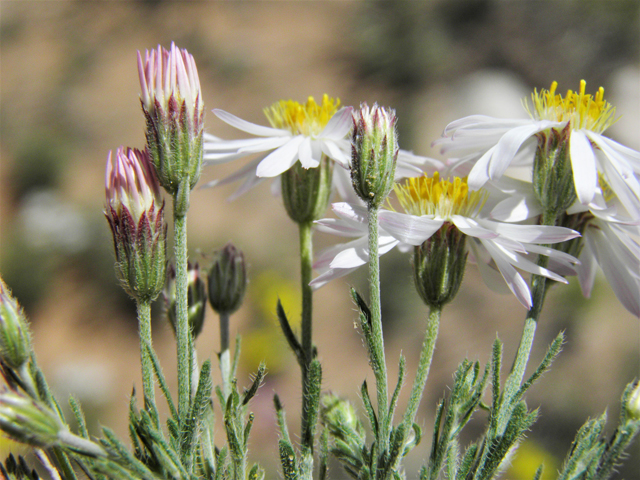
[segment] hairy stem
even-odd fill
[[[372,339],[372,350],[378,359],[372,363],[376,380],[378,409],[378,415],[380,426],[377,440],[380,453],[387,452],[389,437],[388,404],[388,392],[387,375],[381,314],[380,282],[379,265],[378,240],[378,207],[372,203],[368,205],[369,280]]]
[[[308,285],[311,281],[312,273],[313,250],[311,222],[299,223],[299,241],[300,247],[301,269],[302,309],[301,326],[301,343],[303,355],[303,361],[301,366],[302,372],[302,406],[301,427],[303,443],[303,448],[313,453],[313,438],[307,432],[315,426],[309,424],[309,407],[308,402],[310,401],[309,388],[309,372],[310,364],[313,359],[312,320],[312,288]]]
[[[152,346],[151,319],[151,306],[149,301],[137,301],[137,310],[139,329],[141,357],[141,365],[145,408],[153,407],[155,411],[155,404],[154,371],[151,357],[144,345]]]

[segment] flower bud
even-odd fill
[[[218,314],[230,314],[234,312],[241,306],[247,285],[246,269],[243,253],[230,243],[220,251],[216,252],[214,261],[209,271],[208,280],[209,300],[212,307]]]
[[[640,383],[636,383],[628,398],[625,406],[627,413],[632,419],[636,421],[640,420]]]
[[[545,213],[556,218],[564,212],[574,203],[577,198],[573,177],[571,161],[569,155],[569,145],[570,123],[561,131],[552,128],[547,132],[538,133],[538,144],[535,155],[533,170],[533,184],[536,197],[542,206]]]
[[[350,402],[339,397],[333,394],[327,394],[322,396],[321,401],[321,421],[329,430],[332,435],[343,440],[356,438],[360,438],[363,444],[365,439],[365,431],[361,422],[353,406]]]
[[[194,58],[185,50],[180,50],[172,43],[170,51],[158,46],[157,50],[146,51],[144,61],[138,51],[138,66],[141,89],[141,102],[146,121],[146,135],[149,152],[156,169],[160,183],[170,194],[176,196],[183,182],[188,180],[188,188],[193,189],[199,179],[202,167],[203,149],[204,108],[202,99],[198,74]]]
[[[286,210],[291,219],[299,224],[310,223],[321,218],[327,210],[332,190],[333,162],[324,154],[319,166],[315,168],[304,168],[300,162],[296,162],[292,167],[281,175],[282,196]]]
[[[0,429],[12,438],[17,441],[38,447],[45,448],[56,445],[60,439],[60,433],[68,431],[57,415],[46,406],[27,397],[13,393],[7,392],[0,395]]]
[[[371,109],[364,103],[353,115],[351,178],[353,186],[359,197],[369,205],[379,207],[388,195],[393,185],[397,158],[399,150],[397,139],[395,110],[378,107],[376,103]]]
[[[24,313],[0,277],[0,360],[14,370],[18,370],[29,360],[32,349],[29,329]]]
[[[166,227],[163,214],[164,203],[160,195],[159,184],[147,152],[134,149],[119,147],[114,157],[109,153],[106,172],[106,202],[105,215],[112,230],[116,259],[116,273],[125,291],[133,298],[139,301],[151,301],[155,299],[164,286],[166,266]]]
[[[415,286],[420,296],[427,306],[431,308],[440,308],[454,299],[458,292],[464,275],[468,253],[465,248],[466,236],[450,223],[445,222],[441,228],[424,243],[414,248],[413,265]]]
[[[193,338],[196,338],[202,331],[206,311],[205,308],[207,300],[206,286],[198,264],[192,265],[189,262],[187,271],[188,281],[188,321]],[[170,264],[167,274],[167,280],[163,292],[166,314],[175,334],[177,325],[176,304],[176,274],[174,266]]]

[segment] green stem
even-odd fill
[[[403,420],[405,427],[405,432],[408,432],[414,421],[422,396],[429,372],[432,360],[439,328],[440,319],[442,311],[442,307],[437,308],[432,307],[429,314],[428,322],[420,355],[418,368],[411,392],[407,408]]]
[[[226,402],[230,393],[231,371],[229,344],[229,326],[230,322],[228,313],[220,313],[220,353],[219,355],[222,380],[222,390]]]
[[[146,345],[152,346],[151,319],[151,306],[149,301],[136,301],[139,328],[141,359],[141,365],[145,408],[153,407],[154,411],[156,403],[155,400],[154,373],[152,360],[145,346]]]
[[[309,390],[309,370],[313,355],[312,326],[312,299],[313,292],[309,284],[312,278],[313,247],[312,236],[312,222],[299,223],[299,239],[301,266],[302,315],[301,318],[301,343],[303,355],[303,361],[301,366],[302,374],[302,404],[301,429],[304,449],[313,452],[313,447],[314,439],[309,434],[309,430],[313,430],[314,426],[309,424],[310,399]]]
[[[176,326],[177,348],[178,392],[178,412],[181,424],[185,421],[190,407],[191,395],[191,360],[192,356],[189,351],[190,347],[188,317],[188,290],[187,253],[187,213],[179,215],[174,209],[174,234],[176,265]],[[174,197],[174,206],[178,204],[178,199]]]
[[[537,325],[544,303],[547,290],[547,277],[533,274],[531,284],[532,306],[526,318],[521,339],[511,371],[506,381],[502,396],[501,408],[497,419],[497,433],[502,434],[507,425],[514,407],[512,400],[519,390],[523,379],[530,355],[535,335]],[[541,224],[551,226],[556,224],[557,215],[553,212],[545,212],[541,219]],[[546,268],[549,260],[547,256],[540,255],[537,264],[541,267]]]
[[[388,395],[387,374],[381,314],[380,284],[378,242],[378,207],[373,204],[368,204],[368,217],[369,269],[370,305],[371,316],[372,342],[371,348],[377,359],[372,363],[376,380],[379,425],[377,442],[380,454],[384,454],[388,448],[389,435],[388,406]]]

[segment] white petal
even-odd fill
[[[584,298],[590,298],[592,289],[595,281],[597,270],[597,261],[587,241],[586,240],[580,257],[581,264],[577,266],[578,278]]]
[[[300,162],[304,168],[314,168],[319,164],[316,160],[315,165],[312,157],[311,140],[309,137],[304,137],[298,148],[298,155]]]
[[[345,137],[352,127],[352,107],[344,107],[336,112],[329,121],[319,136],[320,138],[341,139]]]
[[[444,224],[444,220],[435,220],[424,216],[420,217],[386,210],[380,210],[378,215],[380,226],[395,238],[405,243],[416,246],[421,244],[429,238]]]
[[[491,179],[496,179],[500,178],[511,163],[517,152],[525,141],[535,134],[549,127],[549,122],[537,122],[535,123],[514,128],[505,133],[498,143],[488,166],[488,174]]]
[[[291,140],[291,138],[283,136],[281,137],[274,137],[261,139],[261,142],[256,142],[252,144],[248,144],[238,149],[238,152],[248,154],[267,151],[277,148],[285,144]]]
[[[325,219],[321,219],[314,222],[318,231],[335,234],[340,236],[357,237],[367,235],[368,229],[368,225],[339,219],[327,218]]]
[[[630,165],[636,173],[640,173],[640,151],[637,151],[623,145],[611,139],[593,132],[588,132],[589,137],[601,148],[604,150],[603,145],[604,145],[614,153],[614,155]]]
[[[317,277],[308,284],[311,286],[315,290],[316,290],[327,284],[330,281],[344,276],[350,273],[356,269],[354,268],[349,268],[347,269],[327,269]]]
[[[457,215],[453,215],[452,218],[453,223],[460,231],[466,235],[477,238],[492,239],[500,236],[495,232],[486,228],[478,222],[470,218]]]
[[[536,216],[540,214],[542,210],[539,203],[526,196],[520,195],[513,195],[498,203],[490,212],[490,217],[495,220],[507,222],[519,222]]]
[[[332,209],[337,216],[344,219],[353,221],[367,225],[368,223],[368,212],[366,207],[360,205],[356,205],[349,203],[341,202],[331,204]]]
[[[470,189],[473,190],[477,190],[483,186],[490,178],[488,172],[488,166],[492,156],[497,146],[494,146],[482,155],[474,165],[469,173],[467,182]]]
[[[298,148],[304,137],[298,136],[293,138],[284,145],[270,153],[258,166],[256,173],[258,177],[274,177],[288,170],[298,159]]]
[[[488,220],[479,220],[479,223],[504,237],[520,242],[529,243],[556,243],[568,240],[580,236],[579,232],[563,227],[542,226],[536,225],[521,225],[490,221]]]
[[[597,172],[595,155],[592,146],[583,131],[575,130],[571,132],[570,143],[570,155],[576,193],[579,201],[584,205],[590,203],[593,199],[595,194],[597,179]]]
[[[511,264],[508,258],[505,256],[503,251],[497,248],[491,241],[482,239],[480,240],[495,262],[497,267],[507,284],[509,288],[520,302],[523,305],[529,310],[532,305],[531,295],[527,284],[521,276]]]
[[[637,317],[640,317],[640,283],[637,278],[633,277],[622,262],[621,263],[614,253],[609,247],[608,242],[604,234],[596,228],[587,237],[588,244],[594,252],[597,260],[612,288],[617,297],[624,306],[628,310]]]
[[[327,155],[330,158],[343,166],[348,168],[350,163],[350,156],[346,153],[337,145],[335,141],[329,140],[320,140],[319,142],[323,153]]]
[[[216,116],[226,123],[238,129],[257,136],[291,136],[290,131],[257,125],[239,118],[223,110],[218,109],[214,109],[213,112]]]

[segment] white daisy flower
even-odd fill
[[[488,267],[498,270],[509,288],[527,309],[532,305],[531,295],[527,284],[517,269],[546,277],[562,283],[567,283],[563,277],[534,263],[525,257],[528,253],[547,255],[565,270],[575,271],[573,265],[578,261],[569,255],[540,245],[556,243],[578,237],[579,233],[566,228],[531,225],[517,225],[498,222],[482,217],[481,213],[487,197],[486,190],[469,191],[466,179],[456,177],[452,181],[441,179],[437,173],[432,177],[409,178],[404,185],[396,185],[395,190],[399,202],[406,213],[382,209],[378,213],[382,241],[385,245],[385,252],[396,246],[420,246],[442,228],[455,228],[467,237],[467,244],[482,271]],[[354,236],[361,232],[361,238],[322,253],[315,266],[322,274],[311,283],[318,286],[344,273],[344,269],[354,269],[368,261],[366,211],[359,211],[353,206],[338,204],[333,207],[341,220],[322,220],[318,222],[325,230],[330,227],[344,235],[349,234]],[[482,275],[486,279],[492,275]]]
[[[538,140],[535,136],[552,129],[566,136],[577,199],[584,205],[589,204],[594,198],[598,183],[598,173],[602,174],[615,193],[634,216],[640,216],[640,183],[637,176],[640,172],[640,153],[602,135],[604,131],[615,122],[615,110],[604,98],[604,91],[601,87],[595,95],[585,94],[586,82],[581,80],[579,92],[568,91],[565,97],[555,93],[557,85],[554,81],[549,90],[535,91],[532,97],[532,106],[525,102],[525,107],[532,119],[509,120],[477,115],[469,116],[453,122],[446,127],[442,138],[433,142],[442,146],[442,153],[455,154],[458,162],[475,162],[468,176],[469,188],[478,189],[488,181],[499,179],[509,166],[521,164],[532,165]]]
[[[640,220],[630,218],[624,208],[601,177],[599,183],[604,189],[599,187],[592,202],[586,207],[577,201],[560,220],[562,224],[581,232],[583,238],[573,240],[579,244],[562,249],[575,254],[581,262],[576,267],[578,279],[584,296],[589,298],[593,287],[598,265],[599,265],[618,299],[626,309],[636,316],[640,318]],[[534,218],[542,213],[542,207],[537,200],[529,183],[503,177],[501,181],[493,183],[494,188],[500,188],[505,199],[497,203],[490,213],[491,218],[507,222],[520,222]]]
[[[270,127],[250,123],[222,110],[214,110],[215,115],[229,125],[258,137],[238,140],[224,140],[205,133],[204,165],[219,164],[251,156],[259,156],[227,178],[206,183],[203,187],[211,187],[243,180],[243,184],[231,198],[241,195],[267,178],[276,177],[289,169],[299,160],[304,168],[316,168],[324,154],[336,162],[340,168],[335,168],[333,184],[343,198],[351,198],[352,190],[349,169],[351,157],[351,145],[349,136],[352,126],[352,107],[340,107],[340,100],[331,98],[325,94],[321,104],[316,103],[313,97],[309,97],[305,105],[291,100],[282,100],[265,109],[264,113],[270,123]],[[443,167],[442,162],[400,150],[396,177],[421,176],[425,169]]]

